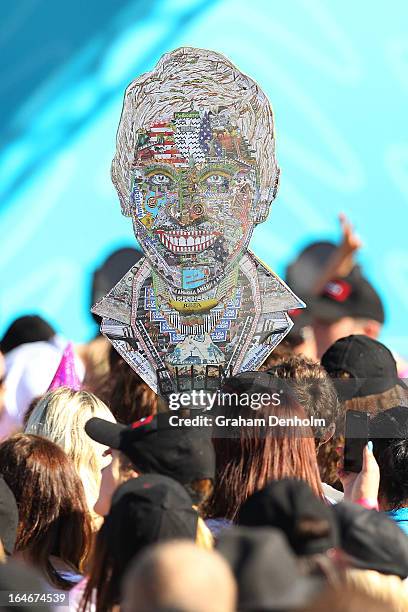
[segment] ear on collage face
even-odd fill
[[[259,197],[255,200],[254,204],[254,208],[253,219],[254,224],[259,224],[264,222],[267,218],[269,216],[270,208],[277,195],[279,187],[280,181],[280,168],[276,168],[276,176],[273,187],[269,196],[268,201],[259,202]]]
[[[267,205],[266,204],[262,205],[258,204],[258,208],[255,212],[254,210],[253,223],[256,225],[260,224],[266,221],[267,217],[269,216],[270,208],[272,201]]]

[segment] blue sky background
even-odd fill
[[[134,245],[131,222],[121,216],[118,201],[109,177],[124,88],[134,77],[152,68],[163,52],[185,45],[212,48],[225,54],[243,70],[256,79],[269,96],[275,109],[278,160],[282,170],[280,193],[267,222],[257,228],[251,246],[258,256],[279,273],[302,246],[315,239],[338,239],[337,213],[344,211],[353,222],[364,243],[359,260],[386,302],[387,320],[382,339],[408,356],[408,259],[406,232],[408,217],[408,40],[406,36],[408,4],[402,0],[392,2],[301,0],[181,0],[54,2],[46,0],[24,0],[4,6],[0,33],[1,99],[0,152],[0,221],[2,244],[0,251],[0,335],[15,316],[35,311],[49,318],[65,336],[82,342],[96,331],[89,313],[91,271],[116,247]]]

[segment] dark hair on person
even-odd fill
[[[287,380],[297,399],[309,416],[325,420],[327,427],[331,423],[336,424],[339,416],[339,405],[336,391],[333,382],[321,364],[317,362],[302,356],[293,356],[268,370],[269,374],[277,378]],[[321,438],[325,431],[325,428],[312,426],[316,439]]]
[[[56,587],[62,589],[70,589],[73,585],[69,580],[62,578],[50,563],[50,556],[55,556],[71,566],[76,572],[81,573],[89,551],[91,535],[91,523],[87,508],[83,486],[72,462],[60,447],[45,438],[29,434],[16,434],[0,444],[0,471],[15,497],[19,512],[19,523],[15,551],[22,551],[27,559],[45,574],[48,581]]]
[[[142,541],[143,536],[136,531],[114,547],[109,531],[113,528],[106,518],[95,538],[92,549],[88,580],[78,609],[82,612],[88,612],[90,604],[95,600],[95,612],[106,612],[119,603],[121,582],[131,561],[144,547],[137,539]],[[117,553],[120,544],[120,554]],[[116,547],[116,555],[114,550]]]
[[[37,396],[32,399],[27,408],[23,416],[23,427],[25,428],[30,417],[34,409],[42,398],[44,396]]]
[[[210,497],[213,491],[213,483],[211,479],[207,478],[203,479],[196,479],[190,483],[184,484],[184,487],[192,499],[194,503],[194,507],[196,507],[200,513],[204,508],[206,503]]]
[[[289,359],[293,355],[293,351],[292,347],[287,346],[284,341],[279,343],[279,344],[273,351],[266,359],[262,364],[259,371],[267,371],[277,365]]]
[[[315,444],[319,447],[317,459],[322,481],[341,488],[341,484],[337,475],[337,467],[339,458],[336,449],[340,441],[334,436],[325,443],[321,444],[322,439],[327,432],[330,425],[334,425],[335,431],[341,431],[343,425],[340,421],[343,416],[333,382],[321,364],[317,362],[302,356],[293,356],[268,370],[271,375],[280,379],[288,380],[297,399],[309,416],[324,419],[326,426],[311,426],[315,436]]]
[[[340,457],[337,448],[343,448],[345,441],[344,435],[337,435],[332,438],[326,443],[321,445],[318,449],[317,458],[322,482],[327,484],[340,491],[343,491],[343,487],[338,477],[338,468]]]
[[[370,421],[370,435],[373,441],[373,451],[380,469],[380,478],[379,499],[384,500],[391,509],[407,506],[408,501],[408,408],[404,406],[397,406],[379,413]]]
[[[117,421],[122,424],[129,424],[157,412],[157,396],[154,392],[132,368],[127,363],[112,346],[109,353],[109,361],[110,371],[105,384],[105,389],[103,393],[103,398],[111,410]]]
[[[135,549],[128,553],[126,545],[122,553],[118,558],[114,558],[109,549],[107,532],[108,527],[105,521],[98,532],[94,540],[90,559],[91,559],[89,574],[79,609],[82,612],[86,612],[89,608],[88,606],[95,596],[96,589],[96,612],[104,612],[110,609],[119,596],[119,586],[116,582],[117,579],[120,583],[120,577],[123,576],[130,561],[137,552]],[[115,577],[115,582],[111,579],[107,579],[109,573],[106,568],[113,563],[116,565],[115,574],[111,569],[110,574],[110,578]]]
[[[269,481],[287,477],[306,481],[317,496],[323,497],[319,471],[317,462],[313,432],[309,426],[282,426],[270,427],[255,423],[251,425],[241,426],[228,438],[214,437],[213,441],[216,455],[216,474],[214,491],[206,507],[206,516],[214,518],[235,519],[241,505],[256,491],[265,487]],[[307,419],[307,414],[286,385],[265,373],[262,375],[270,380],[268,394],[279,393],[280,405],[262,405],[254,412],[249,405],[242,405],[240,399],[244,393],[252,395],[251,384],[241,384],[239,376],[227,380],[223,389],[237,394],[237,401],[223,407],[223,414],[226,418],[265,419],[267,424],[269,417]]]
[[[0,342],[0,350],[5,354],[22,344],[39,341],[49,341],[56,333],[55,329],[46,321],[41,317],[37,315],[25,315],[16,319],[11,323]]]

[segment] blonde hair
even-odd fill
[[[210,530],[205,523],[201,516],[199,515],[197,525],[197,530],[195,543],[201,548],[207,550],[212,550],[214,547],[214,538]],[[198,509],[194,505],[193,508]]]
[[[34,407],[25,426],[25,433],[40,435],[52,441],[62,448],[73,461],[77,472],[83,484],[88,506],[91,512],[98,497],[101,475],[103,453],[106,447],[92,440],[86,433],[84,429],[85,424],[91,417],[98,417],[114,423],[115,419],[107,406],[92,393],[85,391],[74,391],[66,387],[61,387],[55,390],[47,392]]]
[[[227,111],[231,119],[250,144],[259,172],[260,190],[258,223],[266,219],[270,204],[277,194],[279,171],[275,157],[275,141],[273,112],[269,100],[256,82],[243,73],[221,54],[210,50],[182,47],[162,56],[153,71],[144,74],[130,83],[125,92],[123,108],[117,135],[116,153],[112,163],[112,181],[116,188],[124,215],[130,216],[129,206],[133,166],[137,142],[138,130],[149,127],[154,121],[171,119],[175,112],[188,112],[193,109],[208,112]]]
[[[353,587],[382,602],[385,610],[391,609],[396,612],[405,612],[408,608],[408,594],[404,582],[398,576],[392,575],[385,575],[373,570],[350,569],[345,570],[345,585]]]
[[[6,563],[7,560],[6,555],[2,541],[0,539],[0,564],[2,564]]]

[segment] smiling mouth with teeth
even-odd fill
[[[217,237],[216,233],[203,230],[191,230],[193,231],[177,230],[172,231],[156,230],[162,243],[166,248],[175,253],[192,254],[204,251],[212,245]]]

